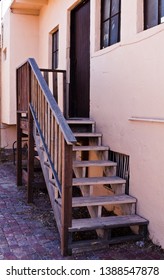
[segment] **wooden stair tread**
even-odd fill
[[[108,205],[125,204],[136,203],[136,199],[130,196],[126,195],[112,195],[110,196],[91,196],[73,197],[72,200],[72,207],[76,207],[91,206]],[[61,205],[61,198],[60,198],[55,201],[59,202],[57,203]]]
[[[73,166],[76,167],[83,167],[98,166],[116,166],[117,164],[118,163],[108,160],[94,160],[90,161],[73,161]]]
[[[129,226],[136,225],[144,225],[148,224],[148,221],[145,219],[137,215],[128,215],[124,216],[115,216],[101,217],[93,218],[77,219],[73,219],[72,221],[72,225],[69,229],[70,232],[80,231],[89,230],[99,229],[108,228],[116,228]]]
[[[75,132],[74,135],[76,137],[102,137],[102,134],[101,133],[87,132]]]
[[[77,186],[88,185],[107,184],[125,184],[126,182],[127,181],[119,177],[115,176],[110,176],[108,177],[91,177],[77,178],[73,178],[73,186]]]
[[[95,121],[94,121],[90,119],[84,118],[80,118],[78,119],[68,119],[67,122],[69,124],[95,124]]]
[[[107,146],[82,146],[78,145],[80,146],[73,146],[73,151],[108,151],[109,149],[109,147]]]

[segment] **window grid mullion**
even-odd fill
[[[161,0],[158,0],[158,24],[162,23],[161,22]]]
[[[109,19],[109,35],[108,33],[109,39],[109,45],[111,45],[111,21],[112,15],[111,17],[112,13],[113,0],[111,0],[110,6]]]
[[[120,38],[121,26],[121,1],[119,1],[119,10],[118,17],[119,15],[118,24],[118,28],[119,28],[117,32],[117,39],[119,42]]]

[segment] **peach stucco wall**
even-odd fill
[[[6,146],[10,148],[12,143],[16,140],[16,133],[10,133],[15,131],[12,126],[16,124],[16,68],[29,57],[35,57],[37,61],[38,56],[39,18],[35,16],[27,16],[16,14],[11,13],[9,8],[2,19],[3,26],[2,43],[3,43],[2,48],[2,83],[1,106],[1,120],[5,125],[5,131],[3,127],[1,130],[1,146],[4,147]],[[7,125],[12,125],[11,130]],[[10,141],[6,141],[6,139],[10,139]]]
[[[150,221],[149,226],[150,236],[155,243],[161,245],[164,249],[164,227],[163,204],[164,190],[163,186],[164,178],[164,146],[163,142],[164,136],[164,74],[163,68],[164,62],[164,54],[163,50],[164,38],[164,24],[155,27],[143,32],[143,25],[142,0],[122,0],[121,31],[121,42],[100,51],[99,33],[100,35],[100,0],[90,0],[91,4],[91,35],[90,40],[91,44],[90,103],[91,117],[96,120],[98,130],[103,133],[103,142],[111,147],[112,150],[126,154],[130,156],[130,194],[137,198],[137,213],[146,218]],[[9,62],[4,62],[4,66],[13,76],[6,76],[7,81],[10,85],[9,89],[5,91],[7,95],[3,101],[6,107],[3,113],[4,122],[15,122],[15,92],[13,95],[15,84],[14,79],[14,68],[27,58],[25,57],[34,56],[41,67],[50,67],[51,43],[51,34],[53,30],[59,26],[59,68],[66,69],[68,74],[67,79],[69,83],[70,11],[79,1],[69,0],[49,0],[48,6],[43,7],[38,17],[18,15],[11,14],[10,18],[13,28],[9,24],[12,42],[8,42],[7,47],[16,56],[10,58]],[[7,97],[10,101],[8,106],[6,103]],[[11,104],[13,104],[14,111],[11,112]],[[139,118],[135,120],[129,120],[133,117]]]
[[[16,124],[16,69],[21,63],[27,59],[27,57],[34,56],[37,60],[38,48],[38,17],[34,16],[27,16],[15,14],[11,13],[9,8],[3,19],[3,35],[2,58],[2,111],[2,122],[9,124]]]
[[[97,128],[104,134],[104,144],[108,144],[112,150],[130,155],[130,194],[138,198],[137,208],[137,212],[150,221],[149,228],[150,236],[154,242],[164,247],[164,239],[163,235],[164,229],[163,204],[164,190],[163,186],[164,178],[163,165],[164,167],[164,147],[163,143],[164,131],[164,83],[163,74],[164,54],[163,50],[164,36],[164,25],[162,24],[146,31],[142,31],[142,24],[138,21],[142,19],[142,1],[136,1],[124,0],[122,4],[121,42],[103,50],[95,50],[94,40],[91,38],[91,115],[97,122]],[[136,121],[128,120],[133,116],[138,117]],[[93,19],[93,30],[95,21]]]

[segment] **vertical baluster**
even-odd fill
[[[55,120],[55,169],[57,173],[58,171],[58,125]]]
[[[39,87],[39,104],[40,118],[40,126],[42,126],[42,112],[41,99],[41,94],[42,94],[40,86]]]
[[[52,135],[51,137],[52,131],[52,112],[50,109],[50,117],[49,130],[50,130],[49,133],[49,150],[51,159],[52,161],[51,147],[51,139]]]
[[[43,135],[45,140],[45,135],[46,127],[44,126],[46,126],[45,122],[46,108],[46,103],[45,96],[43,96],[44,101],[43,102],[43,127],[44,125]]]
[[[49,107],[48,106],[48,102],[46,102],[46,128],[47,126],[46,135],[46,144],[48,147],[48,113]]]
[[[62,145],[63,137],[61,132],[59,129],[59,140],[58,155],[58,177],[61,184],[62,181]]]
[[[48,86],[49,86],[49,75],[48,71],[44,71],[43,74],[45,80]]]
[[[47,103],[45,98],[44,107],[44,114],[45,112],[44,117],[44,123],[45,127],[44,134],[44,139],[46,143],[46,129],[47,131],[46,123],[46,119],[47,107]]]
[[[55,72],[57,71],[53,72],[53,95],[57,103],[58,103],[58,93],[57,78],[57,72]]]
[[[54,126],[53,124],[54,122],[53,114],[51,112],[51,144],[50,142],[51,148],[51,159],[53,163],[54,161],[54,155],[53,142],[54,130],[53,132]]]
[[[56,155],[55,146],[55,133],[56,133],[55,129],[56,125],[55,126],[56,120],[55,122],[55,118],[53,115],[53,160],[54,168],[56,168],[55,165],[55,153]]]
[[[48,107],[48,132],[47,141],[48,151],[50,154],[50,141],[51,137],[50,139],[51,135],[51,131],[50,130],[51,126],[51,122],[50,117],[51,119],[50,107]]]
[[[38,111],[38,94],[37,85],[37,81],[35,75],[34,76],[34,93],[36,101],[36,106],[35,111],[36,109],[36,115]]]
[[[40,120],[41,122],[40,117],[40,87],[38,83],[38,120],[40,125]]]
[[[45,114],[44,109],[45,111],[44,102],[45,102],[44,98],[44,94],[42,92],[42,132],[44,136],[45,130],[45,125],[44,121],[45,117]]]

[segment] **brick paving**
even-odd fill
[[[16,179],[15,166],[11,163],[0,163],[0,260],[78,260],[157,260],[164,260],[164,250],[154,245],[148,240],[144,241],[144,246],[140,247],[134,242],[129,242],[117,245],[111,245],[107,250],[107,248],[95,251],[81,252],[75,252],[72,256],[62,257],[60,253],[60,242],[59,237],[48,196],[43,190],[35,190],[34,203],[32,204],[27,204],[27,194],[25,186],[19,187],[16,186]]]

